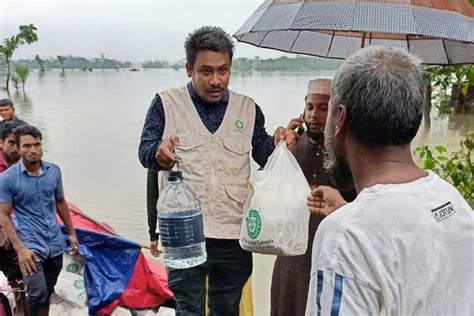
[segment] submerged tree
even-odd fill
[[[45,71],[44,66],[44,59],[43,61],[39,55],[37,55],[36,54],[35,59],[38,64],[40,68],[40,72],[44,72]]]
[[[16,89],[14,90],[18,90],[21,82],[20,78],[15,74],[14,73],[11,76],[11,80],[14,88]]]
[[[65,71],[65,67],[64,65],[66,58],[65,56],[58,55],[57,58],[61,66],[62,70],[63,73]]]
[[[18,65],[20,66],[16,66],[15,69],[16,74],[20,80],[22,84],[23,90],[24,93],[25,91],[25,84],[27,79],[30,72],[30,70],[28,67],[22,66]]]
[[[28,25],[21,25],[19,28],[20,32],[17,34],[5,39],[2,45],[0,45],[0,54],[5,63],[7,67],[7,71],[5,89],[9,92],[9,84],[11,73],[11,66],[12,56],[15,50],[20,46],[24,44],[30,44],[37,41],[38,37],[36,33],[37,29],[32,23]]]
[[[474,88],[474,66],[470,65],[453,65],[449,66],[428,66],[424,68],[430,76],[430,84],[437,88],[433,92],[433,96],[436,100],[439,113],[450,112],[451,108],[452,107],[456,113],[464,113],[468,111],[473,99],[472,92]],[[450,98],[448,101],[447,99],[450,93]]]

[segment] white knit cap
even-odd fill
[[[332,80],[330,79],[316,79],[309,81],[307,95],[312,94],[321,94],[330,95],[331,93],[331,86]]]

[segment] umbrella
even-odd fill
[[[420,57],[423,63],[441,65],[474,63],[474,9],[467,0],[275,0],[267,1],[260,6],[234,35],[237,40],[260,47],[274,49],[287,52],[339,59],[343,59],[362,47],[381,44],[401,47]]]

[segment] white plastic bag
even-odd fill
[[[306,203],[307,197],[310,193],[310,187],[293,154],[288,150],[286,143],[282,141],[270,157],[263,171],[259,171],[252,180],[253,194],[249,195],[244,207],[244,215],[239,242],[243,249],[253,252],[267,254],[293,256],[305,254],[307,248],[309,217],[309,213]]]
[[[87,307],[88,298],[85,286],[84,275],[85,257],[78,254],[71,255],[68,253],[63,253],[63,267],[57,281],[55,288],[56,294],[74,307],[81,308]]]

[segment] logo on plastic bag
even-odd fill
[[[85,287],[85,283],[83,279],[78,280],[74,281],[74,284],[73,284],[76,289],[84,289]]]
[[[76,273],[79,271],[79,265],[76,263],[71,263],[67,265],[66,270],[67,272]]]
[[[247,219],[247,232],[250,238],[254,239],[258,237],[261,231],[261,219],[259,215],[257,210],[249,210],[248,216]]]

